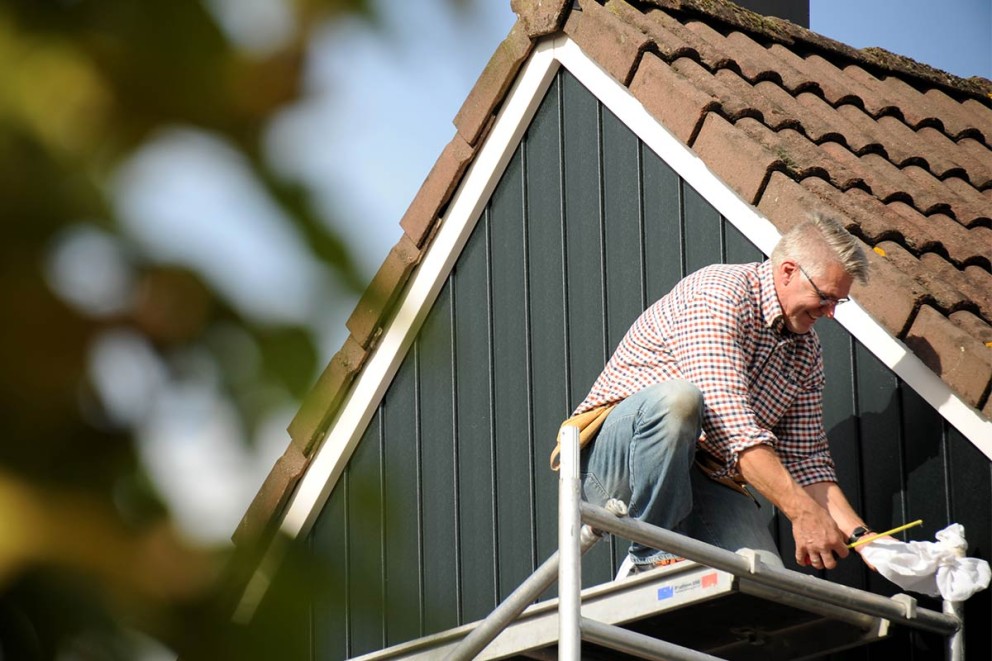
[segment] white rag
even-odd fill
[[[905,590],[917,592],[955,602],[965,601],[976,592],[988,587],[992,575],[988,561],[966,557],[967,545],[963,526],[955,523],[936,533],[936,542],[911,541],[903,542],[893,539],[882,539],[866,544],[861,551],[862,556],[886,578]]]

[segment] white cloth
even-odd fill
[[[976,592],[988,587],[992,575],[988,561],[964,556],[967,550],[964,527],[955,522],[936,534],[936,542],[911,541],[907,543],[892,539],[882,539],[866,544],[861,551],[862,556],[886,578],[905,590],[917,592],[955,602],[966,600]]]

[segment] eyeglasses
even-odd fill
[[[837,298],[829,296],[820,290],[808,274],[801,265],[797,264],[799,269],[809,282],[820,300],[820,307],[836,306],[847,302],[851,299],[847,297]]]

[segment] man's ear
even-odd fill
[[[798,272],[798,265],[794,260],[786,259],[778,267],[782,277],[783,283],[787,285]]]

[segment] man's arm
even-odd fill
[[[820,482],[804,487],[800,486],[784,467],[774,449],[766,445],[759,445],[743,451],[739,457],[739,468],[744,478],[786,515],[792,523],[797,562],[801,565],[810,564],[814,567],[832,569],[836,566],[835,552],[842,559],[849,554],[845,541],[856,526],[864,524],[850,506],[839,487],[833,482]]]

